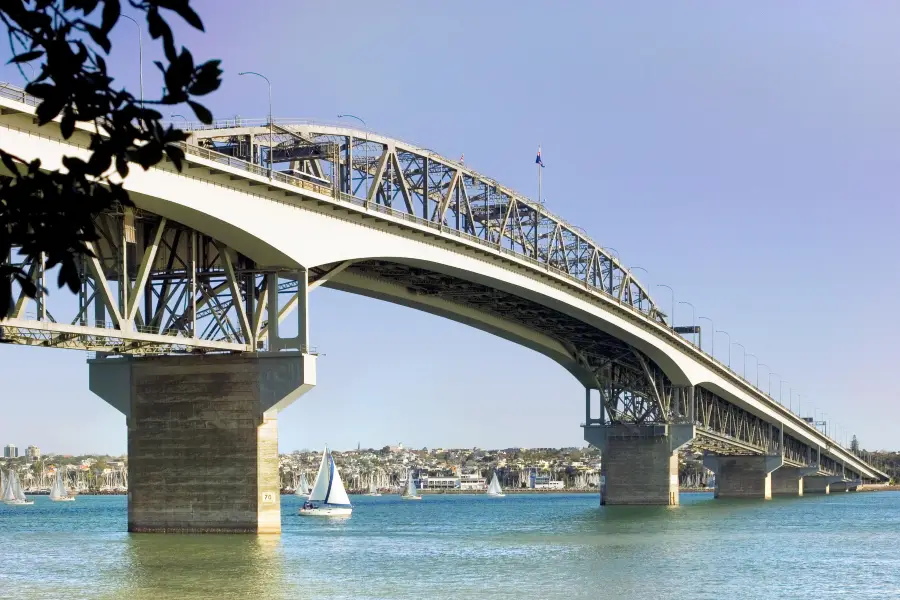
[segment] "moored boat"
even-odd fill
[[[495,472],[486,492],[486,495],[493,497],[503,497],[505,496],[500,485],[496,472]]]
[[[406,489],[401,496],[401,499],[406,500],[421,500],[422,496],[418,494],[418,491],[414,482],[413,475],[410,471],[408,478],[408,484]]]

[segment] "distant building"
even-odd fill
[[[19,456],[18,452],[18,448],[14,444],[10,444],[4,447],[4,458],[16,458]]]
[[[29,445],[25,452],[25,457],[30,461],[38,461],[41,457],[41,452],[38,447],[33,445]]]
[[[445,490],[450,489],[460,489],[460,480],[456,477],[446,477],[422,476],[419,481],[419,489],[441,489]]]
[[[486,488],[486,479],[476,474],[460,474],[460,489],[467,490],[482,490]]]

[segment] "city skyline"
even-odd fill
[[[775,392],[827,415],[868,449],[891,448],[890,423],[900,412],[890,401],[897,391],[889,367],[898,355],[890,342],[900,331],[894,321],[874,317],[900,289],[891,259],[898,251],[894,138],[900,124],[893,108],[900,97],[898,85],[886,77],[899,61],[884,14],[823,5],[815,14],[790,7],[759,7],[752,15],[736,7],[657,9],[651,15],[635,7],[562,7],[552,19],[535,20],[528,10],[511,14],[503,5],[480,7],[477,28],[506,50],[486,59],[462,40],[447,40],[432,56],[456,65],[445,77],[467,86],[420,79],[426,58],[409,57],[410,68],[387,79],[350,69],[364,42],[353,39],[335,49],[328,66],[268,56],[262,47],[232,49],[222,42],[230,36],[282,31],[288,21],[308,22],[310,44],[324,44],[324,24],[338,17],[339,8],[322,6],[308,13],[287,2],[264,16],[241,5],[220,16],[211,2],[197,4],[209,33],[184,39],[195,54],[222,57],[226,71],[223,87],[209,102],[218,117],[264,115],[264,88],[237,79],[237,71],[259,68],[272,79],[275,117],[313,116],[330,122],[343,112],[359,113],[375,131],[417,142],[448,156],[466,155],[466,163],[535,198],[534,150],[542,143],[546,206],[616,251],[682,326],[704,316],[768,366]],[[317,388],[279,416],[280,449],[370,446],[384,440],[407,440],[410,446],[582,446],[583,390],[562,367],[524,348],[431,315],[322,288],[311,295],[311,341],[322,350]],[[14,398],[0,424],[0,440],[19,432],[42,448],[121,454],[125,448],[124,417],[89,392],[83,353],[0,346],[6,393]],[[136,88],[134,42],[124,28],[116,33],[112,66],[122,81]],[[388,34],[404,35],[411,44],[428,41],[374,8],[359,3],[353,13]],[[423,101],[414,112],[392,94],[414,88]],[[149,49],[144,64],[145,87],[161,86]],[[850,272],[854,281],[879,281],[877,294],[863,294],[847,280]],[[428,17],[453,22],[459,13],[428,5]],[[728,359],[726,336],[715,335],[718,359]],[[807,34],[801,48],[788,35],[801,25]],[[470,92],[488,85],[509,93],[481,96]],[[731,362],[743,371],[742,352],[732,345]],[[6,66],[3,78],[18,83],[16,69]],[[552,45],[552,59],[540,49]],[[336,406],[342,418],[329,420]]]

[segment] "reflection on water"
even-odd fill
[[[138,600],[203,599],[451,599],[476,597],[480,599],[713,598],[740,600],[763,598],[900,598],[900,564],[896,552],[900,520],[900,493],[870,493],[754,501],[715,501],[709,494],[684,495],[680,507],[601,507],[595,495],[508,496],[504,499],[458,496],[431,496],[418,503],[401,502],[397,497],[356,498],[353,518],[342,521],[297,517],[298,500],[284,497],[282,536],[127,534],[124,497],[81,497],[74,503],[58,504],[39,497],[34,507],[0,507],[0,598],[134,599]]]
[[[128,597],[137,600],[158,600],[172,598],[215,598],[224,600],[249,598],[272,599],[286,598],[283,577],[280,536],[214,535],[183,535],[134,534],[127,537],[123,568],[129,572],[126,586],[114,594],[115,598]]]

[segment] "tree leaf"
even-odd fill
[[[44,55],[44,51],[40,50],[34,50],[32,51],[26,52],[15,56],[7,62],[8,64],[17,63],[26,63],[39,58]]]
[[[104,0],[104,5],[102,13],[102,19],[101,28],[104,33],[107,34],[111,31],[119,19],[121,11],[121,8],[119,0]]]
[[[202,105],[194,101],[188,100],[188,103],[197,117],[202,123],[207,124],[211,124],[213,120],[212,113]]]

